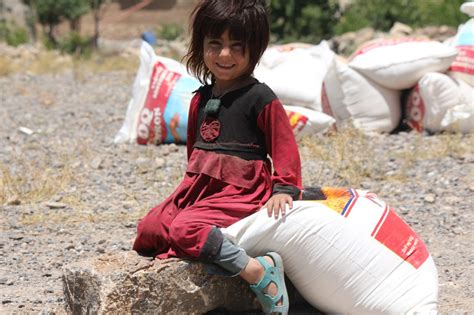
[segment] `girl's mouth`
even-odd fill
[[[216,63],[217,66],[224,69],[230,69],[234,67],[234,64],[222,64]]]

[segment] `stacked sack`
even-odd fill
[[[469,133],[474,131],[474,20],[472,17],[468,22],[460,26],[457,35],[448,44],[458,52],[457,57],[450,65],[449,72],[445,74],[437,73],[426,73],[410,91],[408,98],[404,105],[406,116],[407,124],[415,130],[420,131],[425,130],[430,132],[451,131]],[[474,2],[462,4],[461,10],[474,17]]]
[[[333,71],[328,73],[324,86],[328,99],[328,106],[324,107],[332,111],[337,119],[338,115],[342,120],[350,115],[343,116],[341,108],[353,110],[349,112],[354,122],[354,126],[367,131],[391,132],[399,125],[402,115],[402,105],[400,101],[400,95],[403,90],[411,88],[417,84],[421,78],[430,73],[443,73],[447,71],[457,55],[456,49],[431,40],[412,38],[399,38],[397,39],[380,39],[366,43],[352,55],[348,64],[336,63]]]
[[[259,65],[254,72],[256,77],[270,86],[288,108],[298,112],[305,108],[304,117],[317,117],[312,120],[324,130],[333,122],[326,117],[332,117],[338,127],[349,124],[365,132],[392,132],[400,125],[403,113],[406,113],[409,126],[415,126],[412,121],[420,118],[419,113],[412,103],[401,104],[401,95],[404,90],[413,89],[423,90],[424,86],[418,84],[425,75],[446,73],[455,62],[458,55],[457,48],[433,40],[413,38],[376,39],[363,45],[350,57],[348,62],[337,56],[330,49],[324,40],[318,45],[291,44],[271,47],[265,52]],[[442,102],[446,110],[440,112],[435,109],[428,100],[423,103],[427,108],[423,110],[429,120],[432,112],[444,116],[437,120],[440,125],[434,128],[428,124],[418,123],[416,130],[423,130],[420,126],[428,126],[427,130],[434,131],[449,130],[467,132],[471,131],[470,125],[472,101],[469,97],[472,92],[462,83],[457,82],[464,95],[460,101],[453,105],[453,100],[447,103],[442,98],[435,96],[437,101]],[[456,105],[456,110],[447,110]]]
[[[299,138],[305,135],[327,131],[335,124],[335,119],[322,111],[321,98],[321,86],[329,65],[336,55],[332,52],[325,40],[318,45],[294,43],[269,47],[264,53],[254,72],[255,77],[262,82],[266,83],[276,94],[285,106],[290,122],[295,134]]]

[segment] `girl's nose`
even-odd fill
[[[220,54],[221,57],[226,56],[224,57],[229,56],[231,55],[231,51],[229,47],[226,46],[222,48]]]

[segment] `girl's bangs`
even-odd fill
[[[220,38],[225,31],[229,29],[229,36],[231,40],[242,41],[246,43],[250,35],[248,31],[246,26],[243,22],[236,18],[230,19],[230,21],[226,18],[216,20],[208,21],[204,25],[202,31],[203,35],[208,37],[215,38]]]

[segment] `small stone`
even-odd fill
[[[18,196],[12,196],[7,200],[6,205],[20,205],[21,203],[21,201]]]
[[[149,165],[150,161],[148,158],[144,157],[139,157],[136,161],[136,163],[138,166],[145,167],[148,165]]]
[[[164,166],[166,162],[165,159],[161,158],[156,158],[155,160],[156,168],[158,168],[158,169],[163,167]]]
[[[96,169],[101,169],[102,167],[102,161],[101,157],[96,157],[91,161],[90,166],[91,168]]]
[[[166,156],[170,154],[170,150],[169,146],[161,146],[161,150],[160,151],[162,152],[160,152],[162,156]]]
[[[46,204],[47,207],[51,209],[60,209],[65,208],[68,206],[65,204],[60,202],[56,202],[52,201]]]
[[[428,194],[424,197],[424,201],[428,202],[429,203],[434,203],[436,198],[436,195],[434,194]]]
[[[176,144],[172,143],[168,145],[170,153],[171,152],[175,152],[179,151],[179,147]]]

